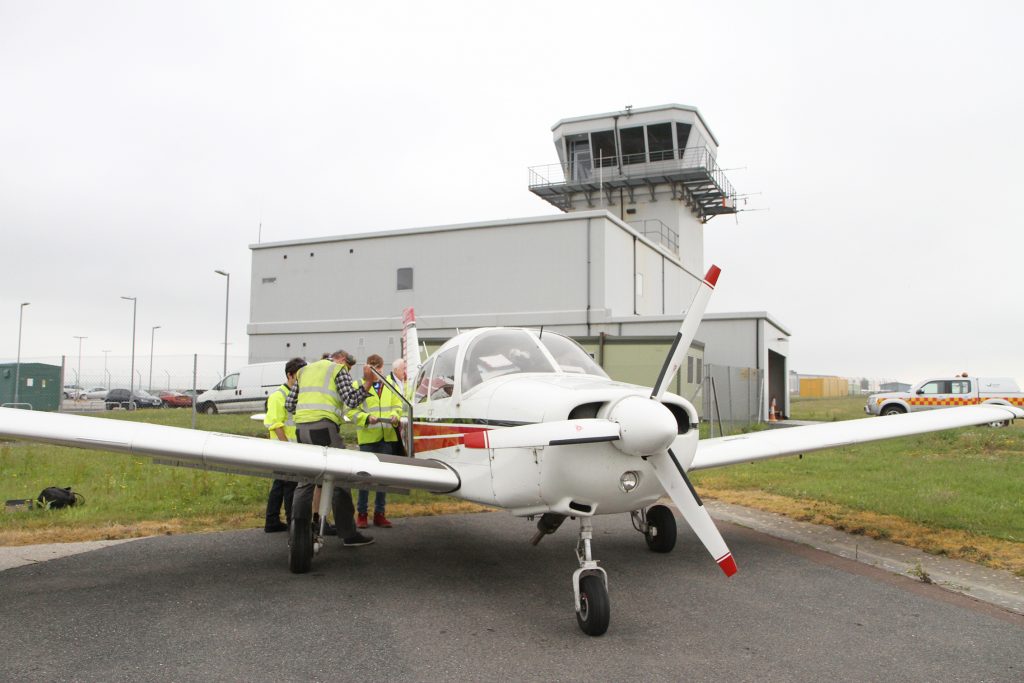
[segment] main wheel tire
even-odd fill
[[[580,610],[576,613],[578,625],[585,634],[592,636],[600,636],[606,632],[610,621],[610,603],[606,587],[601,576],[592,574],[583,576],[580,580]]]
[[[645,534],[645,540],[650,550],[660,553],[667,553],[673,551],[677,538],[677,526],[673,513],[668,507],[661,505],[655,505],[648,509],[646,519],[649,529]]]
[[[202,412],[208,415],[216,415],[218,411],[216,405],[212,403],[206,403],[202,408]]]
[[[906,413],[906,410],[900,406],[896,405],[891,405],[883,408],[880,413],[881,416],[887,416],[898,415]]]
[[[310,572],[313,554],[313,539],[311,523],[308,519],[292,519],[289,525],[289,568],[292,573],[300,574]]]
[[[988,427],[997,428],[1008,427],[1010,424],[1010,420],[1006,420],[1002,421],[999,421],[988,423]]]

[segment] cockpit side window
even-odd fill
[[[456,358],[458,351],[458,347],[452,347],[438,355],[434,364],[430,386],[431,390],[430,398],[435,400],[449,397],[453,394],[455,385],[455,376]]]
[[[436,359],[432,358],[428,362],[424,363],[420,370],[416,379],[416,387],[414,399],[414,403],[422,403],[429,400],[430,395],[429,386],[431,373]]]
[[[608,378],[607,374],[603,370],[590,356],[587,352],[574,341],[568,338],[558,334],[548,332],[540,335],[539,340],[553,356],[561,371],[570,374],[585,374]]]
[[[463,363],[462,390],[464,392],[487,380],[508,374],[521,373],[554,373],[555,369],[546,357],[533,336],[522,330],[496,330],[482,334],[472,342]]]

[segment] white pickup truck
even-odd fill
[[[912,386],[909,392],[886,392],[873,394],[868,397],[865,409],[866,414],[886,416],[949,407],[985,404],[994,404],[1024,407],[1024,395],[1015,381],[1008,378],[958,377],[929,379]]]

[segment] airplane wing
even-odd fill
[[[449,466],[437,460],[408,458],[344,449],[333,448],[127,421],[5,408],[0,408],[0,436],[95,450],[112,451],[153,458],[157,463],[255,476],[304,481],[321,481],[326,476],[333,477],[336,484],[365,487],[378,486],[422,489],[436,493],[452,493],[460,487],[459,474]]]
[[[907,414],[774,429],[739,435],[700,440],[696,454],[690,470],[699,470],[866,442],[960,427],[980,425],[1024,417],[1024,411],[1013,407],[998,405],[967,406]]]

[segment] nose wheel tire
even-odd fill
[[[310,521],[293,518],[289,525],[289,568],[292,573],[300,574],[310,572],[313,554],[313,546],[312,527]]]
[[[648,509],[646,516],[648,528],[644,535],[647,545],[651,551],[661,553],[667,553],[673,551],[677,537],[677,526],[673,513],[668,507],[661,505],[655,505]]]
[[[581,577],[579,586],[580,594],[580,608],[576,615],[578,624],[583,632],[591,636],[600,636],[606,632],[610,621],[610,604],[608,594],[602,577],[598,575],[586,575]]]

